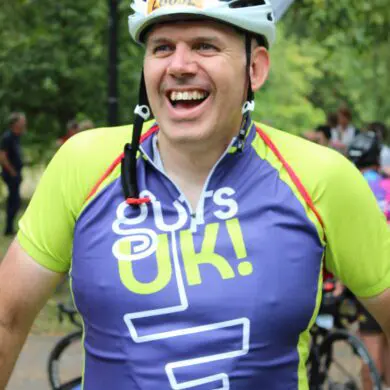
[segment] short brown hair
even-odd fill
[[[352,118],[352,113],[350,109],[348,107],[344,106],[339,108],[338,113],[342,115],[348,119],[349,120],[353,119]]]

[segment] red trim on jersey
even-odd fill
[[[120,164],[124,156],[124,155],[123,151],[114,161],[104,173],[96,183],[85,200],[87,201],[95,194],[102,183],[107,177],[111,174],[118,164]],[[157,124],[155,124],[144,134],[142,135],[140,139],[140,143],[141,143],[147,138],[158,130],[159,128]],[[150,201],[150,200],[146,201],[142,201],[141,203],[146,203]],[[133,198],[128,198],[131,199]],[[144,198],[147,199],[149,198]],[[136,203],[131,203],[134,204]]]
[[[279,159],[297,188],[310,208],[314,213],[324,230],[324,239],[326,239],[325,233],[325,229],[323,221],[319,213],[315,207],[313,202],[309,194],[304,186],[294,171],[291,167],[287,162],[278,149],[265,132],[263,132],[260,128],[256,127],[256,131],[265,143],[272,151],[278,159]]]
[[[87,201],[94,195],[102,183],[112,172],[118,164],[120,164],[124,156],[124,155],[123,151],[114,161],[100,178],[96,183],[87,197],[86,200]]]
[[[154,124],[146,133],[142,135],[140,139],[140,143],[141,143],[147,138],[154,133],[159,130],[159,126],[156,124]]]

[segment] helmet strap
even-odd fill
[[[255,104],[254,99],[254,95],[251,84],[250,70],[251,62],[251,47],[252,37],[249,33],[245,33],[245,41],[246,63],[246,71],[248,83],[247,99],[244,103],[242,108],[242,112],[243,116],[240,129],[237,140],[237,152],[243,152],[244,144],[249,125],[250,112],[254,110]]]
[[[134,111],[135,115],[131,144],[127,143],[124,148],[124,156],[121,163],[121,181],[122,187],[127,203],[132,205],[137,206],[143,203],[147,203],[150,199],[139,199],[139,192],[137,180],[137,173],[136,169],[137,161],[137,153],[139,149],[140,140],[144,121],[150,117],[150,110],[147,95],[144,77],[144,73],[142,70],[139,91],[139,97],[138,102],[139,102]]]
[[[251,84],[250,70],[251,62],[251,55],[252,51],[251,49],[252,37],[249,33],[245,33],[245,41],[246,61],[246,70],[248,81],[247,101],[251,103],[254,99],[254,95]]]

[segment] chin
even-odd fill
[[[171,142],[178,144],[185,145],[200,143],[207,141],[211,138],[209,137],[208,137],[203,134],[196,133],[190,134],[186,133],[184,134],[169,134],[168,137],[169,138]]]
[[[193,122],[181,122],[171,123],[170,122],[168,126],[160,127],[166,129],[161,131],[164,136],[168,138],[171,142],[180,143],[184,143],[203,142],[209,140],[214,132],[212,129],[202,126],[195,121]]]

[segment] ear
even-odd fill
[[[269,53],[266,48],[260,46],[256,46],[252,51],[250,71],[250,75],[252,87],[253,91],[257,91],[263,85],[267,78],[269,73],[270,62]]]

